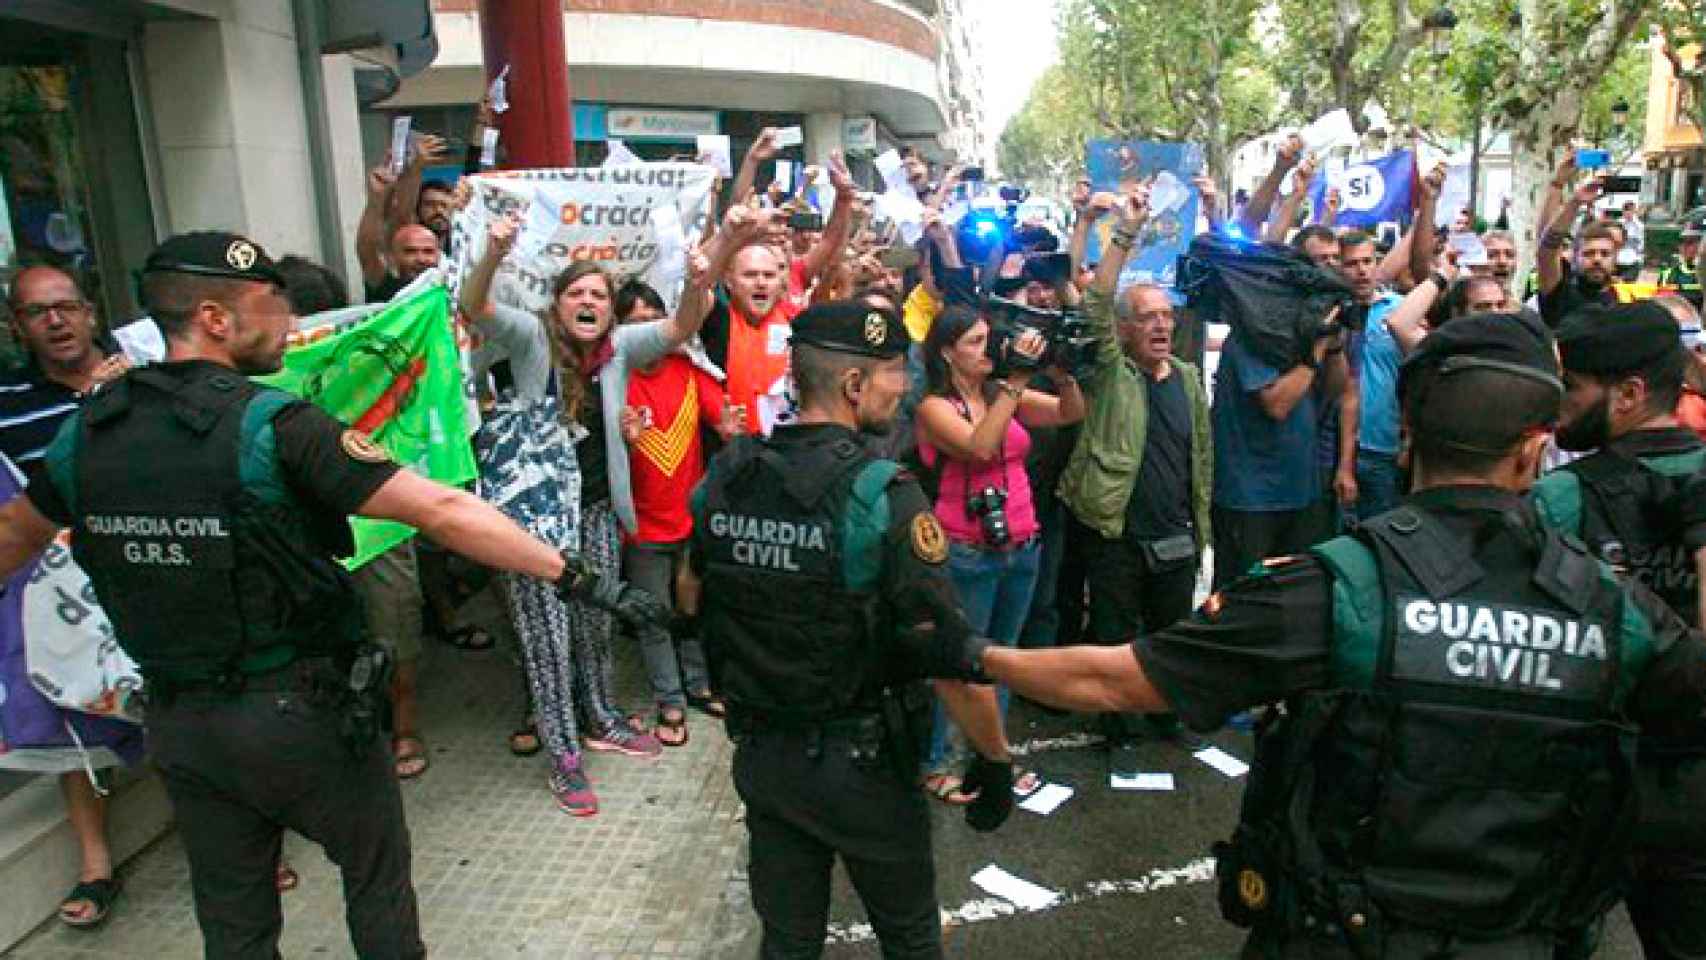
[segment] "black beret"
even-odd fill
[[[1476,314],[1455,320],[1430,332],[1401,365],[1398,390],[1401,398],[1418,373],[1436,368],[1445,374],[1470,369],[1493,369],[1545,383],[1563,392],[1551,335],[1542,325],[1515,314]]]
[[[286,285],[273,261],[259,245],[241,235],[220,231],[197,231],[173,236],[162,243],[148,256],[142,273],[175,272],[211,277],[267,283],[282,287]]]
[[[840,300],[814,305],[799,315],[792,323],[792,342],[833,351],[887,359],[905,353],[912,342],[898,314],[877,308],[859,300]]]
[[[1574,312],[1564,319],[1557,332],[1557,340],[1564,367],[1570,371],[1589,374],[1610,374],[1637,370],[1673,351],[1681,349],[1681,332],[1675,318],[1661,305],[1648,300],[1627,304],[1587,306]]]

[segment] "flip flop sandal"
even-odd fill
[[[725,719],[727,712],[726,707],[722,700],[708,690],[697,693],[687,693],[686,700],[690,706],[714,718]]]
[[[63,923],[73,928],[87,930],[93,929],[104,923],[110,914],[111,907],[120,889],[118,881],[112,877],[90,881],[81,881],[73,887],[62,902],[59,916]],[[66,906],[81,901],[86,901],[93,906],[93,912],[85,916],[77,917],[68,915],[65,911]]]
[[[1022,769],[1016,771],[1013,783],[1012,791],[1014,795],[1022,799],[1028,797],[1045,785],[1046,781],[1035,770]]]
[[[477,627],[469,626],[444,634],[443,638],[446,642],[460,650],[471,652],[481,652],[491,650],[495,645],[495,641],[491,635]]]
[[[976,796],[961,792],[962,780],[950,774],[931,774],[925,778],[923,785],[925,792],[936,800],[952,806],[964,806],[972,803]]]
[[[300,883],[299,874],[287,863],[281,860],[275,870],[275,889],[281,893],[288,892],[297,888]]]
[[[509,735],[508,742],[509,751],[516,757],[529,757],[538,753],[543,746],[536,727],[532,725],[515,730]]]
[[[688,744],[689,734],[685,712],[674,707],[659,710],[655,736],[664,747],[682,747]],[[677,711],[675,716],[671,716],[671,709]]]
[[[393,740],[394,764],[397,777],[401,780],[410,780],[418,778],[426,772],[430,765],[430,759],[425,749],[424,740],[417,734],[395,736]],[[413,750],[405,749],[408,744],[415,746]]]

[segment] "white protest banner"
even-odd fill
[[[472,199],[453,221],[450,266],[453,286],[458,288],[484,250],[490,220],[512,212],[525,215],[526,251],[520,242],[500,268],[493,283],[493,297],[500,303],[535,312],[547,307],[551,280],[574,261],[592,260],[619,276],[642,276],[672,303],[676,291],[659,277],[679,269],[679,264],[662,265],[663,245],[680,251],[682,242],[659,244],[658,227],[668,227],[675,237],[696,236],[703,227],[706,201],[716,171],[698,163],[650,163],[640,166],[541,169],[487,173],[467,178],[472,187]],[[656,210],[668,204],[675,216],[657,223]]]

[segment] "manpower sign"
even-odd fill
[[[613,108],[607,112],[607,135],[616,139],[690,141],[700,135],[713,135],[721,133],[719,115],[716,111],[697,111]]]

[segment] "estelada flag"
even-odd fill
[[[428,478],[450,485],[466,484],[477,476],[465,411],[463,381],[447,290],[440,282],[404,292],[387,304],[321,313],[298,322],[280,372],[257,380],[307,399],[347,425],[366,434],[399,463]],[[353,570],[414,534],[413,528],[396,522],[351,518],[357,552],[344,564]]]

